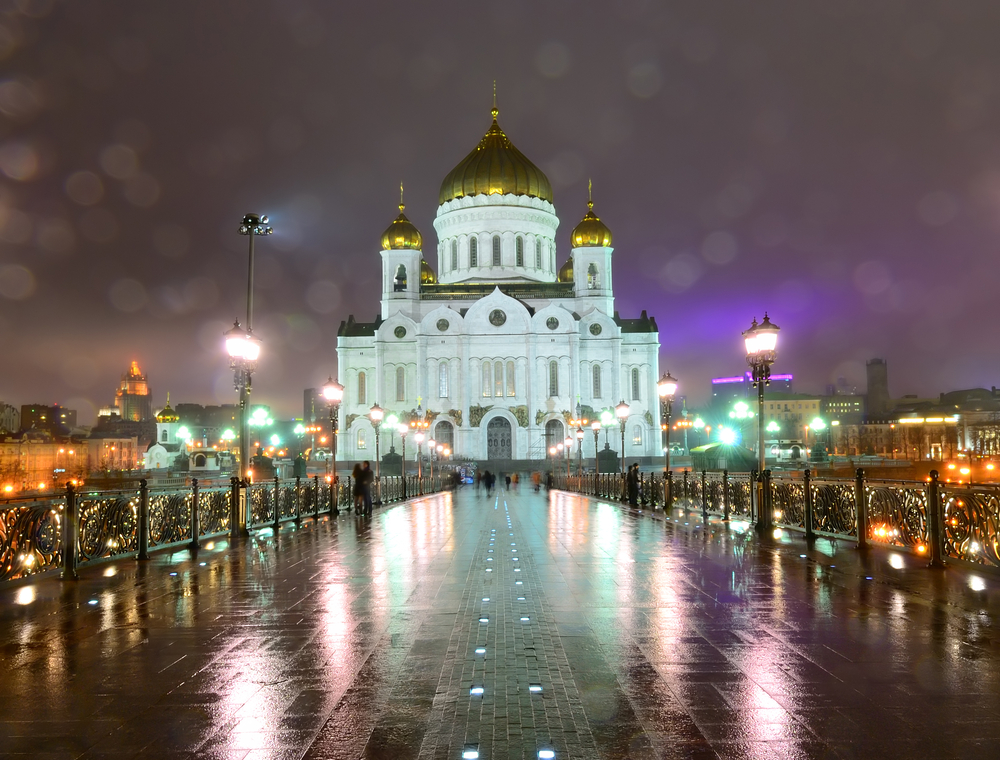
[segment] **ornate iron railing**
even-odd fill
[[[42,572],[62,569],[64,577],[76,577],[76,567],[85,562],[131,555],[144,559],[149,550],[181,545],[197,547],[202,539],[229,534],[235,512],[246,507],[245,521],[250,529],[325,514],[353,508],[353,483],[350,477],[333,483],[316,478],[203,487],[194,479],[188,488],[148,489],[144,480],[138,489],[92,492],[68,487],[65,493],[42,499],[11,499],[0,504],[0,581],[16,580]],[[385,476],[380,480],[383,505],[443,489],[442,477]]]
[[[750,520],[757,519],[760,510],[770,510],[775,527],[806,531],[808,537],[819,535],[848,538],[864,545],[870,542],[901,547],[929,557],[932,564],[940,564],[945,556],[1000,568],[1000,486],[961,487],[941,483],[935,471],[926,482],[867,480],[860,469],[854,479],[813,479],[807,469],[800,477],[756,473],[700,472],[673,473],[665,484],[663,476],[653,473],[640,476],[637,506],[669,507],[690,510],[700,509],[706,522],[711,515]],[[592,474],[580,476],[555,476],[555,487],[607,499],[627,499],[627,492],[620,474]],[[765,506],[757,508],[758,486]]]

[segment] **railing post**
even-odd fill
[[[62,537],[62,567],[61,578],[65,580],[77,580],[77,539],[78,535],[77,520],[77,507],[75,490],[73,484],[67,484],[66,491],[66,508],[63,516]]]
[[[707,488],[707,478],[706,471],[703,469],[701,476],[701,491],[702,511],[703,523],[708,524],[708,511]]]
[[[230,528],[230,539],[233,543],[240,538],[240,529],[239,522],[241,490],[239,477],[231,477],[231,491]]]
[[[297,526],[301,523],[301,477],[296,477],[295,490],[295,520]]]
[[[807,541],[813,541],[815,538],[813,516],[813,502],[811,488],[811,476],[809,468],[806,468],[803,475],[804,521],[805,533]]]
[[[666,481],[665,490],[665,503],[664,508],[666,512],[672,509],[674,500],[674,487],[672,475],[672,472],[668,471],[665,476]]]
[[[273,498],[274,514],[273,529],[276,534],[280,527],[281,506],[280,501],[280,479],[275,475],[274,482]]]
[[[138,534],[138,560],[149,560],[148,542],[149,534],[149,503],[148,486],[145,478],[140,481],[140,493]]]
[[[944,524],[943,505],[940,494],[939,473],[933,469],[930,473],[930,479],[927,485],[927,494],[929,526],[930,560],[930,568],[941,568],[945,567],[944,552]]]
[[[318,519],[319,511],[320,507],[319,502],[320,497],[319,480],[318,476],[314,476],[313,483],[313,487],[314,497],[313,501],[314,505],[314,510],[313,515],[314,519]]]
[[[855,497],[857,540],[857,549],[868,549],[868,525],[867,504],[865,496],[865,477],[863,468],[856,469],[855,486]]]
[[[200,547],[200,516],[199,512],[200,506],[200,491],[197,478],[192,478],[192,485],[191,529],[190,550],[197,551]]]
[[[728,470],[723,470],[722,477],[723,506],[724,516],[724,521],[730,521],[730,508],[728,484]]]
[[[339,510],[336,502],[335,485],[332,477],[328,489],[330,507],[329,512],[330,516],[335,516],[339,515]]]
[[[689,499],[688,486],[688,470],[684,469],[683,472],[683,479],[682,494],[684,499]]]

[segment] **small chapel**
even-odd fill
[[[428,436],[452,449],[453,459],[479,461],[544,460],[552,446],[577,433],[569,420],[598,419],[624,400],[628,405],[624,454],[628,460],[662,456],[657,392],[659,337],[655,320],[644,311],[636,318],[621,318],[614,308],[612,230],[595,214],[593,199],[569,236],[569,254],[559,267],[558,218],[551,186],[545,174],[515,147],[499,125],[495,103],[490,127],[474,149],[443,178],[434,222],[436,270],[426,261],[423,235],[406,216],[401,198],[398,215],[381,236],[382,293],[380,314],[371,322],[357,321],[352,314],[339,326],[337,348],[339,381],[346,387],[340,409],[339,456],[349,460],[375,459],[375,431],[368,412],[375,404],[405,420],[419,413],[429,423]],[[600,446],[620,449],[620,430],[617,418],[612,429],[600,433]],[[594,457],[594,440],[589,428],[584,439],[584,458]]]

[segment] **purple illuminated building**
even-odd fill
[[[711,379],[712,389],[712,398],[711,403],[713,407],[723,406],[736,401],[749,398],[753,389],[752,372],[748,370],[743,375],[715,378]],[[768,391],[775,392],[792,393],[793,374],[772,374]]]

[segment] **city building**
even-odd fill
[[[813,422],[817,417],[821,417],[822,397],[805,394],[781,393],[765,393],[764,400],[764,418],[763,423],[766,430],[770,423],[774,422],[778,425],[783,438],[802,438],[805,427]]]
[[[828,423],[859,425],[866,420],[866,398],[862,395],[838,395],[828,395],[821,398],[821,404],[820,417]]]
[[[870,421],[877,421],[887,418],[891,412],[892,406],[888,388],[887,371],[887,364],[882,358],[873,358],[866,363],[867,387],[867,414]]]
[[[495,107],[491,126],[475,148],[442,180],[435,221],[437,273],[424,258],[424,237],[401,210],[381,238],[382,293],[380,314],[367,323],[350,317],[339,326],[337,347],[339,379],[346,389],[340,409],[340,446],[343,458],[373,458],[376,435],[368,414],[374,404],[403,416],[415,414],[419,405],[430,421],[430,436],[451,448],[456,458],[500,460],[544,460],[549,447],[571,435],[571,418],[592,418],[624,401],[628,404],[624,453],[629,459],[661,455],[657,390],[659,335],[655,320],[644,312],[637,318],[621,318],[614,308],[612,231],[596,216],[592,200],[570,235],[570,253],[560,267],[555,235],[560,223],[548,178],[512,144],[499,126]]]
[[[21,406],[20,419],[20,429],[27,430],[33,429],[50,431],[55,434],[69,434],[77,425],[77,411],[65,408],[58,405],[27,404]]]
[[[151,420],[153,416],[151,395],[146,376],[142,372],[137,362],[133,361],[126,373],[122,376],[120,384],[115,394],[114,406],[119,417],[124,420],[139,421]]]

